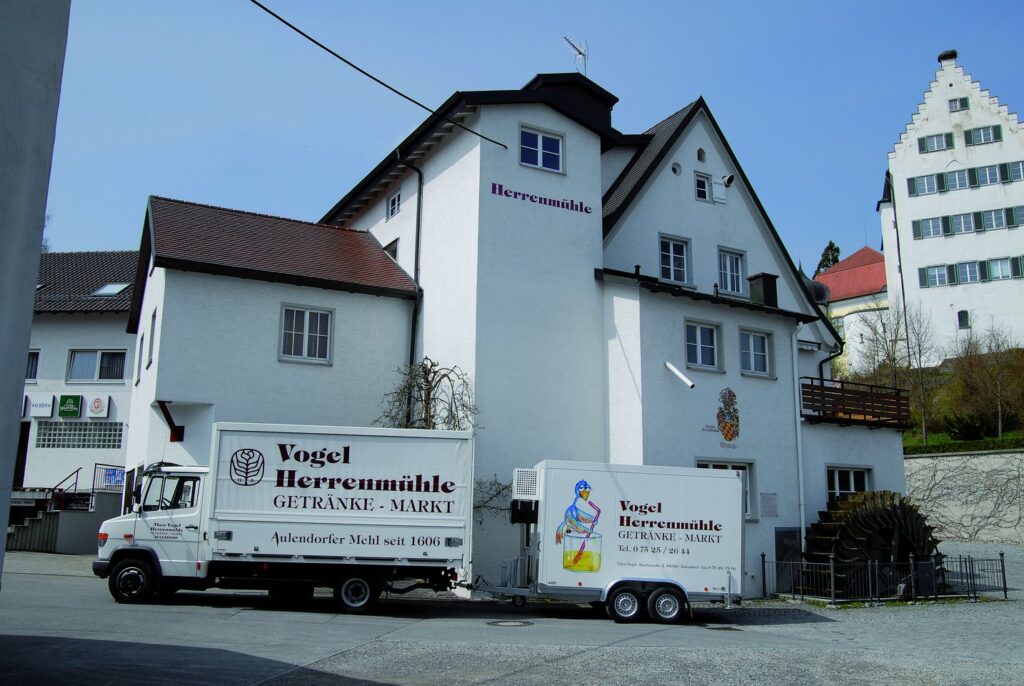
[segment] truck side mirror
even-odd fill
[[[141,483],[136,483],[134,487],[132,495],[135,507],[141,504],[142,496],[142,487]]]

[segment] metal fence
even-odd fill
[[[895,600],[912,601],[945,597],[965,597],[975,599],[982,593],[1002,593],[1004,600],[1008,597],[1004,554],[1000,553],[998,558],[951,557],[939,555],[923,560],[915,560],[912,555],[907,563],[872,561],[840,563],[832,556],[828,562],[784,561],[769,561],[762,552],[762,594],[765,599],[774,596],[789,596],[793,598],[826,600],[833,604],[854,601],[881,602]]]

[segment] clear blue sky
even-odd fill
[[[838,242],[845,257],[865,244],[880,246],[879,220],[874,210],[890,151],[936,72],[938,52],[956,47],[961,65],[1013,111],[1024,106],[1017,28],[1024,25],[1024,3],[760,2],[423,2],[346,2],[265,0],[267,4],[345,56],[432,107],[457,90],[519,88],[538,72],[573,71],[574,63],[562,35],[588,41],[591,54],[587,75],[620,98],[612,122],[621,132],[638,133],[703,94],[795,260],[811,272],[829,238]],[[54,250],[137,249],[147,196],[152,194],[316,221],[427,115],[287,30],[246,0],[152,2],[136,0],[77,0],[73,2],[49,197],[47,235]]]

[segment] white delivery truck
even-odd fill
[[[104,522],[99,533],[99,558],[92,566],[118,602],[140,602],[181,589],[234,588],[265,589],[275,596],[297,599],[311,596],[317,587],[332,587],[340,610],[357,613],[370,607],[385,587],[395,594],[426,587],[437,591],[472,587],[473,439],[469,432],[434,431],[214,423],[211,467],[186,467],[160,463],[149,466],[136,490],[134,512]],[[647,613],[658,622],[680,621],[691,599],[730,602],[742,597],[742,483],[737,472],[729,471],[545,460],[532,469],[514,469],[511,520],[522,525],[520,556],[505,562],[501,586],[478,586],[476,590],[512,597],[519,605],[528,597],[552,597],[603,604],[613,619],[632,622]]]
[[[508,595],[521,603],[527,597],[572,598],[602,604],[615,621],[635,621],[646,613],[657,622],[672,623],[681,620],[691,601],[739,602],[742,598],[743,486],[738,471],[638,465],[621,465],[544,460],[532,469],[514,469],[512,519],[522,525],[522,555],[503,564],[502,585],[488,590]]]
[[[391,590],[401,592],[419,588],[447,589],[470,579],[473,443],[469,432],[215,423],[209,468],[156,464],[149,467],[135,493],[136,505],[132,513],[104,521],[99,532],[99,559],[92,564],[95,575],[107,578],[111,594],[118,602],[140,602],[181,589],[232,588],[266,589],[274,596],[297,598],[312,596],[315,587],[332,587],[342,610],[358,612],[370,607],[386,584],[401,579],[419,582]]]

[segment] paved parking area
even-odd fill
[[[335,615],[326,597],[298,607],[276,604],[260,593],[180,593],[169,603],[143,606],[119,606],[109,598],[104,583],[89,574],[89,558],[8,552],[0,595],[0,680],[12,684],[171,684],[548,684],[558,681],[583,686],[594,684],[917,684],[1022,683],[1024,653],[1018,646],[1024,631],[1024,548],[1006,548],[1013,601],[830,610],[780,601],[748,603],[732,610],[700,608],[693,624],[669,627],[652,624],[616,625],[585,605],[533,603],[520,610],[503,603],[406,599],[385,601],[371,616]],[[986,550],[973,545],[964,552],[988,557]]]

